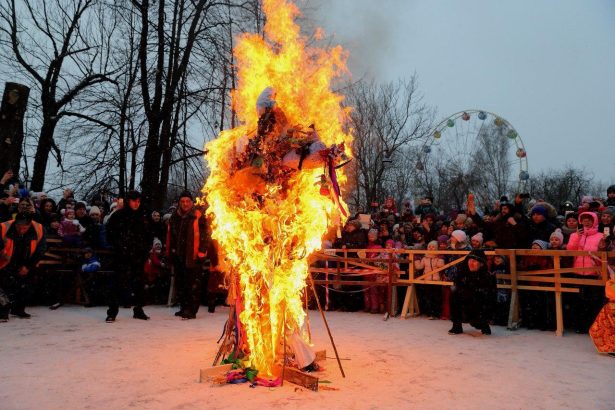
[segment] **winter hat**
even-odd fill
[[[130,200],[136,200],[141,198],[141,194],[139,191],[135,190],[131,190],[126,194],[126,198]]]
[[[438,242],[434,240],[430,241],[427,245],[427,249],[430,249],[428,248],[432,247],[436,249],[438,248]]]
[[[547,249],[548,245],[548,243],[542,240],[537,239],[532,242],[532,245],[536,244],[543,250]]]
[[[557,228],[550,236],[550,239],[554,237],[557,237],[562,244],[564,240],[564,237],[561,229]]]
[[[162,216],[162,221],[165,222],[169,221],[172,215],[171,213],[167,213]]]
[[[602,215],[603,214],[615,215],[615,207],[611,206],[607,207],[602,211]]]
[[[593,201],[593,197],[588,195],[584,195],[586,196],[583,196],[581,202],[582,204],[587,203],[589,203]]]
[[[477,241],[482,245],[484,240],[483,236],[484,235],[480,232],[471,237],[472,242],[473,241]]]
[[[75,211],[79,209],[86,209],[87,207],[86,203],[82,201],[78,201],[75,205],[74,210],[75,208]]]
[[[93,254],[94,252],[92,248],[91,247],[87,247],[83,249],[83,254],[89,253]]]
[[[478,261],[482,263],[486,263],[486,256],[484,251],[479,249],[475,249],[470,252],[466,257],[466,259],[473,259]]]
[[[92,206],[90,209],[89,214],[90,215],[96,214],[101,215],[101,213],[100,208],[96,206]]]
[[[611,193],[615,193],[615,185],[610,185],[607,189],[607,194]]]
[[[438,243],[447,243],[449,239],[450,238],[446,235],[439,235],[437,239]]]
[[[15,219],[15,224],[30,224],[32,221],[32,215],[29,213],[25,212],[21,212],[16,214]]]
[[[371,235],[375,235],[377,236],[379,232],[377,229],[373,228],[368,231],[368,236]]]
[[[161,248],[162,248],[162,242],[156,236],[153,241],[152,248],[156,248],[157,246]]]
[[[566,222],[568,219],[573,219],[577,220],[578,218],[578,214],[575,212],[570,212],[566,214],[565,218]]]
[[[531,215],[538,214],[543,216],[544,217],[548,216],[547,215],[547,213],[546,208],[540,205],[536,206],[531,210]]]
[[[193,197],[190,191],[186,190],[185,190],[180,193],[179,198],[181,201],[181,198],[186,197],[193,201]]]
[[[465,232],[461,230],[455,230],[451,233],[451,237],[455,238],[458,242],[462,243],[467,241],[467,236]]]
[[[455,223],[458,224],[462,224],[466,222],[467,216],[466,214],[458,214],[455,220]]]

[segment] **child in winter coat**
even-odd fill
[[[70,246],[81,246],[81,235],[85,232],[85,228],[84,228],[75,217],[75,211],[72,209],[65,209],[64,219],[60,223],[58,230],[58,235],[62,238],[65,245]]]
[[[166,262],[162,252],[162,243],[158,238],[154,238],[151,250],[150,249],[149,257],[144,266],[145,281],[146,299],[152,303],[159,303],[164,300],[164,289],[168,288],[166,285],[165,276]]]
[[[494,321],[497,326],[507,326],[508,322],[509,309],[510,305],[511,293],[510,289],[497,289],[496,296],[496,305],[494,315]],[[494,255],[490,272],[496,279],[496,284],[504,284],[508,282],[504,279],[498,279],[497,274],[510,274],[509,267],[505,256],[501,255]]]
[[[366,287],[364,293],[365,312],[376,313],[384,313],[380,311],[384,306],[383,286],[372,285]],[[366,256],[369,259],[379,259],[383,256],[380,251],[382,248],[378,241],[378,230],[372,228],[368,233],[368,243],[366,249],[368,249]],[[381,262],[375,262],[372,264],[381,269],[385,270],[389,267]],[[369,280],[374,280],[371,276]]]
[[[419,307],[422,312],[426,313],[431,320],[438,318],[440,314],[441,294],[441,290],[439,286],[431,285],[422,285],[417,287],[418,293]],[[415,269],[422,275],[428,274],[433,271],[445,265],[444,258],[440,255],[434,253],[430,253],[424,255],[420,260],[414,261]],[[438,241],[431,241],[427,246],[427,251],[438,251]],[[441,280],[442,272],[439,272],[426,277],[426,280],[432,280],[436,281]]]

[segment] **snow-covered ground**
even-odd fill
[[[429,320],[421,318],[383,321],[381,316],[362,313],[327,312],[327,316],[347,377],[342,378],[334,359],[328,359],[320,378],[332,382],[325,385],[339,390],[313,392],[288,383],[278,388],[250,388],[248,384],[216,386],[198,383],[199,369],[210,366],[217,349],[216,341],[220,335],[228,310],[223,308],[210,315],[204,308],[196,320],[182,321],[172,315],[175,310],[158,306],[145,308],[152,319],[147,322],[131,319],[132,310],[122,309],[115,324],[104,324],[105,309],[70,306],[54,311],[41,307],[27,309],[34,316],[29,320],[12,319],[7,323],[0,323],[0,409],[224,409],[243,408],[356,409],[461,408],[536,409],[544,408],[605,409],[614,407],[615,358],[599,355],[587,335],[568,334],[560,338],[549,332],[519,330],[513,333],[494,326],[492,336],[482,336],[465,325],[466,334],[455,336],[446,334],[451,322]],[[326,348],[328,357],[334,355],[318,312],[310,311],[310,321],[316,348]]]

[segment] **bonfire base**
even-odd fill
[[[314,391],[318,391],[318,386],[319,378],[310,374],[308,374],[293,368],[286,368],[284,374],[284,380],[298,385]]]
[[[226,364],[224,365],[215,366],[203,369],[200,369],[200,374],[199,381],[200,383],[209,382],[214,382],[218,378],[227,374],[231,370],[232,364]]]

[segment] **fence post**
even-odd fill
[[[406,319],[410,308],[410,304],[412,300],[412,293],[414,289],[414,283],[413,285],[414,277],[414,256],[412,250],[408,250],[409,270],[409,276],[410,284],[407,288],[403,306],[402,311],[400,317]]]
[[[554,285],[555,289],[556,319],[556,336],[562,336],[564,329],[562,303],[561,280],[561,275],[560,268],[561,270],[560,256],[555,254],[554,259],[554,263],[555,281]]]
[[[393,255],[392,251],[387,253],[388,259],[388,275],[387,298],[387,303],[389,314],[390,316],[394,316],[395,313],[393,303],[393,297],[392,299],[393,293],[392,279],[393,271],[393,259],[394,253]]]
[[[509,311],[508,324],[508,329],[516,329],[519,324],[519,301],[517,285],[517,273],[516,254],[515,250],[510,250],[509,255],[509,259],[511,279],[511,298]]]

